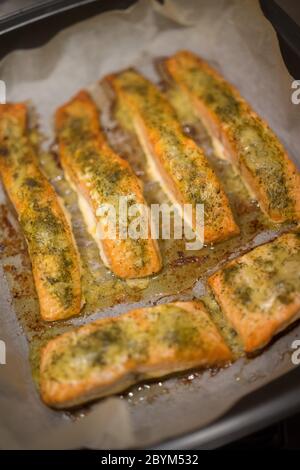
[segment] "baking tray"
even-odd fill
[[[214,387],[219,387],[218,374],[213,375],[208,371],[199,378],[195,375],[195,380],[185,376],[173,379],[152,385],[152,396],[142,412],[138,410],[141,415],[141,421],[145,420],[145,426],[132,424],[130,417],[124,415],[122,420],[118,423],[120,434],[130,434],[128,439],[112,442],[115,437],[113,429],[111,438],[107,440],[107,447],[146,447],[153,446],[166,449],[193,448],[213,448],[252,432],[286,416],[300,409],[300,397],[298,392],[299,380],[299,369],[296,368],[277,380],[275,375],[280,375],[280,371],[290,358],[279,355],[275,362],[280,362],[279,369],[275,371],[270,370],[270,376],[260,377],[259,361],[265,362],[262,367],[266,370],[267,356],[280,350],[290,351],[291,338],[298,338],[300,328],[292,329],[291,336],[285,335],[273,344],[261,359],[257,358],[242,366],[240,372],[244,369],[253,374],[251,380],[240,384],[242,391],[243,398],[230,400],[228,396],[223,398],[230,410],[226,412],[226,405],[222,411],[216,410],[215,417],[212,412],[207,416],[197,416],[197,408],[203,407],[203,400],[190,409],[190,401],[197,401],[198,391],[199,386],[207,390],[207,400]],[[15,348],[21,350],[20,356],[25,353],[26,345],[16,323],[12,319],[13,312],[10,305],[4,305],[4,295],[2,306],[3,310],[7,310],[7,317],[17,331]],[[145,399],[145,390],[142,385],[142,391],[137,387],[124,398],[134,402],[134,407],[145,406],[139,404],[140,399]],[[28,364],[23,366],[21,356],[17,358],[17,362],[24,373],[23,377],[27,382],[32,379],[28,376]],[[240,380],[242,376],[237,376],[233,368],[222,373],[231,376],[232,380]],[[172,416],[164,436],[158,430]],[[141,16],[142,8],[146,8],[145,2],[141,2],[143,6],[135,12],[137,20]],[[110,2],[99,2],[107,10]],[[160,19],[166,29],[170,25],[168,18],[165,23]],[[54,412],[53,421],[58,424],[58,417]],[[43,447],[45,443],[36,442],[36,447]],[[56,14],[57,19],[60,14],[59,11],[52,10],[52,14]],[[31,387],[33,397],[38,399],[33,387]],[[5,437],[5,430],[2,426],[0,434]],[[105,448],[105,439],[98,447]],[[273,379],[271,383],[263,387],[263,382],[268,382]],[[108,400],[108,405],[102,413],[104,415],[110,405]],[[115,401],[112,406],[119,406]],[[135,438],[138,432],[140,439]],[[61,10],[63,2],[59,2]],[[178,433],[182,437],[175,437]],[[69,1],[68,8],[72,6]],[[119,410],[121,414],[125,410]],[[101,423],[101,415],[98,422]],[[66,447],[70,444],[64,443]],[[197,384],[198,379],[201,383]],[[224,417],[219,418],[220,414]]]
[[[86,11],[92,3],[98,3],[98,11],[106,9],[121,8],[125,2],[118,1],[107,2],[92,0],[17,0],[13,1],[2,1],[3,5],[1,6],[0,29],[0,35],[16,29],[19,29],[29,24],[43,20],[48,19],[52,16],[60,14],[65,14],[69,11],[77,8],[84,7]]]

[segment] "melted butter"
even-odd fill
[[[150,278],[144,278],[142,279],[127,279],[126,282],[128,286],[132,289],[138,290],[142,290],[146,289],[149,285],[150,281]]]

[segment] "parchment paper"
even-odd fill
[[[144,0],[125,12],[108,12],[77,24],[63,31],[42,47],[32,50],[13,52],[0,63],[0,78],[6,82],[9,101],[32,100],[38,112],[41,130],[52,139],[52,117],[55,109],[81,88],[89,87],[107,73],[133,65],[154,80],[158,79],[152,65],[152,58],[173,53],[179,49],[188,48],[206,58],[236,85],[253,106],[271,125],[286,145],[292,157],[299,163],[300,125],[299,108],[291,103],[291,79],[282,61],[275,34],[255,0],[229,0],[167,1],[164,6]],[[11,233],[18,229],[8,210],[6,226],[1,227],[1,246],[0,275],[1,311],[0,338],[7,344],[7,365],[0,365],[0,448],[121,448],[149,446],[177,435],[195,430],[216,419],[241,397],[293,368],[290,357],[292,341],[300,335],[300,328],[296,327],[272,344],[263,354],[252,360],[241,359],[232,366],[215,374],[209,372],[191,374],[154,383],[137,386],[123,396],[102,401],[74,414],[52,411],[42,404],[32,380],[28,358],[28,344],[25,338],[31,335],[15,317],[12,289],[7,280],[10,274],[4,268],[11,263],[17,272],[23,273],[24,263],[21,258],[22,240],[18,248],[7,245]],[[123,303],[116,308],[104,309],[99,315],[117,314],[130,308]],[[195,296],[202,294],[203,284],[199,283],[192,288]],[[2,193],[0,203],[4,212],[7,201]],[[92,314],[76,322],[88,322],[96,316]],[[31,308],[37,308],[33,298]]]

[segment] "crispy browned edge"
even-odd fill
[[[238,333],[243,343],[244,349],[246,353],[252,353],[260,350],[267,345],[276,334],[282,331],[299,318],[300,314],[300,294],[296,295],[294,300],[287,305],[281,307],[272,318],[268,318],[264,325],[257,329],[251,328],[252,333],[249,335],[247,331],[247,326],[241,324],[241,319],[245,311],[236,302],[232,301],[226,293],[232,292],[232,286],[229,286],[228,283],[224,283],[223,272],[225,268],[235,265],[246,257],[257,248],[271,244],[275,241],[283,239],[288,243],[288,237],[295,234],[284,234],[276,239],[258,246],[250,251],[225,265],[221,270],[209,277],[208,282],[224,314],[228,321]],[[248,320],[248,325],[251,326],[251,316]],[[258,313],[253,314],[254,319],[258,317]]]
[[[221,231],[210,226],[204,225],[204,239],[206,243],[213,242],[220,242],[237,235],[240,233],[239,227],[235,221],[229,202],[228,198],[221,183],[215,174],[215,177],[218,182],[223,193],[224,206],[226,209],[226,215],[223,226],[223,230]],[[165,172],[160,164],[158,154],[158,158],[155,162],[153,158],[153,164],[161,175],[161,179],[169,186],[171,192],[174,196],[177,202],[182,203],[182,195],[178,191],[173,182],[172,178]],[[108,75],[102,79],[101,83],[106,89],[109,88],[110,93],[112,95],[112,102],[116,103],[118,94],[114,83],[115,78],[127,69]],[[186,137],[188,145],[196,145],[193,140]],[[132,67],[128,70],[136,71]],[[214,173],[213,169],[209,166],[210,170]],[[180,124],[178,120],[178,126],[180,129]],[[203,151],[202,150],[199,146],[199,151]],[[151,86],[155,86],[152,82]],[[226,225],[227,230],[224,229]],[[171,107],[171,104],[167,104]]]
[[[187,360],[183,357],[182,364],[178,366],[180,362],[180,356],[177,363],[173,358],[162,362],[161,367],[155,361],[151,368],[151,362],[148,366],[144,364],[140,366],[135,364],[128,364],[127,370],[121,372],[119,376],[110,378],[105,382],[99,383],[96,377],[92,377],[87,380],[80,381],[76,383],[66,385],[49,381],[44,376],[44,370],[47,366],[47,362],[56,349],[58,343],[68,339],[70,335],[74,335],[96,329],[105,323],[118,323],[118,317],[112,317],[110,318],[105,318],[84,326],[53,339],[46,345],[42,351],[40,368],[41,380],[41,395],[44,402],[50,406],[57,408],[62,408],[73,407],[85,402],[89,401],[109,395],[117,393],[142,380],[170,375],[170,374],[197,367],[221,366],[230,362],[233,360],[233,355],[216,327],[212,321],[211,322],[214,332],[217,348],[211,352],[211,357],[207,358],[190,358]],[[201,301],[191,301],[189,302],[174,302],[173,304],[188,311],[195,313],[198,309],[210,319],[208,312]],[[146,314],[151,308],[140,308],[128,312],[121,316],[132,316],[136,318],[137,327],[144,319],[142,313]]]
[[[123,168],[128,169],[131,176],[131,183],[134,191],[141,204],[146,204],[142,190],[142,184],[132,169],[129,163],[113,151],[109,145],[105,136],[100,126],[98,111],[97,107],[90,94],[85,90],[81,90],[72,98],[66,103],[57,109],[55,116],[55,122],[57,130],[62,124],[69,106],[75,103],[89,109],[90,115],[90,122],[94,137],[100,150],[107,153],[107,158],[113,158],[116,164]],[[100,241],[101,245],[109,263],[108,268],[114,272],[118,277],[126,279],[139,278],[150,276],[160,271],[162,267],[162,260],[158,244],[156,240],[152,239],[149,232],[148,245],[148,249],[150,257],[148,262],[143,269],[136,269],[133,264],[122,256],[116,256],[115,251],[118,251],[118,245],[114,240],[104,239]],[[63,144],[59,144],[59,155],[64,171],[72,180],[73,185],[77,192],[81,192],[94,214],[94,209],[89,194],[89,188],[84,186],[83,182],[78,180],[69,166],[68,160],[65,156],[65,152]],[[119,253],[122,255],[124,249],[121,244]]]
[[[43,281],[43,273],[35,259],[31,257],[32,270],[40,307],[40,313],[43,320],[52,321],[63,319],[79,314],[83,302],[81,287],[81,268],[79,255],[70,224],[64,208],[58,198],[53,188],[41,170],[38,164],[34,149],[32,149],[32,154],[31,171],[35,172],[44,186],[43,199],[52,206],[53,211],[63,224],[66,236],[68,240],[72,257],[75,263],[72,273],[74,296],[74,300],[72,304],[69,308],[65,308],[60,305],[59,301],[55,299],[48,292],[48,290]],[[28,124],[28,109],[25,103],[0,105],[0,119],[5,119],[8,114],[14,117],[18,120],[23,133],[26,135]],[[24,201],[13,199],[10,189],[14,184],[13,176],[8,165],[2,162],[0,156],[0,171],[3,183],[7,193],[18,215],[22,207],[24,208]]]

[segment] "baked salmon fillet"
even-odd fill
[[[70,101],[57,110],[55,120],[60,160],[66,176],[78,196],[79,205],[89,231],[97,243],[103,263],[120,278],[139,278],[149,276],[161,270],[161,259],[157,241],[151,238],[148,210],[144,199],[140,182],[127,162],[116,154],[109,146],[100,128],[98,111],[95,104],[89,94],[85,91],[81,91]],[[147,232],[145,237],[135,238],[123,234],[121,225],[117,221],[124,215],[120,203],[121,196],[126,206],[141,204],[147,211],[143,214]],[[110,221],[114,222],[109,212],[101,209],[110,206],[115,210],[115,230],[111,230]],[[131,220],[128,215],[126,222]]]
[[[44,320],[49,321],[64,319],[79,314],[82,302],[80,264],[79,256],[67,215],[54,190],[40,169],[34,147],[31,145],[27,123],[28,115],[26,106],[22,104],[9,104],[0,106],[0,174],[6,191],[16,211],[28,248],[36,290],[38,296],[41,316]]]
[[[190,52],[181,51],[162,62],[163,73],[171,85],[184,95],[196,116],[200,118],[212,138],[217,155],[228,160],[237,168],[250,192],[257,199],[263,212],[274,222],[295,221],[300,221],[300,174],[294,164],[289,158],[282,144],[266,122],[257,115],[235,88],[231,85],[215,70],[206,62]]]
[[[102,319],[57,337],[50,341],[42,351],[40,369],[41,396],[45,403],[56,408],[65,408],[75,406],[91,400],[120,392],[138,381],[164,376],[175,372],[198,367],[221,366],[232,360],[232,354],[201,302],[177,302],[158,306],[134,310],[117,317]]]
[[[226,317],[240,336],[246,352],[250,353],[260,349],[270,342],[273,336],[284,329],[300,317],[300,234],[289,233],[281,236],[273,241],[258,247],[230,263],[209,278],[209,284]]]
[[[204,242],[215,242],[224,240],[240,232],[235,222],[227,197],[214,171],[210,166],[203,152],[196,143],[185,135],[177,118],[174,110],[158,89],[149,81],[134,70],[130,69],[120,73],[107,76],[104,81],[113,90],[116,106],[116,116],[122,125],[135,133],[146,155],[154,177],[159,181],[163,189],[173,203],[182,208],[184,204],[191,204],[192,210],[190,215],[184,214],[185,221],[198,237],[203,239],[203,232],[197,222],[196,210],[197,204],[204,204]]]

